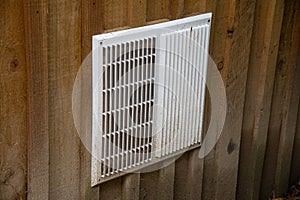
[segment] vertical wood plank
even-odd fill
[[[146,17],[147,1],[145,0],[128,0],[128,24],[126,24],[130,27],[133,27],[142,26],[146,24]]]
[[[49,99],[49,120],[50,154],[50,188],[49,199],[80,199],[80,141],[73,123],[72,108],[72,90],[76,74],[81,62],[81,0],[70,1],[48,1],[48,55]]]
[[[230,47],[227,46],[227,40],[231,40],[227,34],[229,30],[233,29],[227,26],[228,21],[234,17],[231,13],[233,12],[230,6],[230,1],[214,1],[214,5],[211,8],[213,13],[213,17],[211,29],[210,50],[210,55],[214,61],[217,65],[222,75],[224,82],[226,78],[226,73],[228,66],[224,67],[225,60],[226,56],[225,53],[229,51]],[[215,177],[217,172],[216,151],[216,147],[205,157],[204,162],[203,182],[202,193],[202,199],[209,200],[216,199],[216,194],[217,180]]]
[[[158,191],[157,189],[158,194],[157,195],[158,199],[174,200],[174,183],[175,167],[174,160],[171,164],[165,167],[160,170],[159,169],[158,185],[157,183]]]
[[[26,87],[27,83],[26,72],[25,46],[23,1],[19,0],[15,0],[11,1],[1,1],[0,8],[0,25],[1,29],[0,36],[0,105],[0,199],[26,199],[27,151],[27,119],[26,115],[27,109],[27,94]]]
[[[289,179],[290,184],[293,184],[300,180],[300,155],[299,157],[300,153],[300,104],[298,107],[298,113],[296,129],[294,141],[293,151],[293,155],[291,164],[290,181]],[[296,72],[297,70],[297,74],[296,81],[297,79],[299,83],[300,82],[300,49],[298,50],[297,63],[297,67]],[[296,84],[296,85],[300,85],[300,83]]]
[[[140,195],[139,199],[149,200],[162,199],[174,199],[174,180],[175,168],[174,159],[169,159],[169,160],[156,164],[155,167],[151,167],[148,169],[152,169],[156,168],[160,170],[150,171],[146,173],[141,173],[140,178]]]
[[[140,196],[140,175],[139,173],[135,173],[133,174],[129,174],[123,177],[122,178],[122,199],[125,200],[138,200]]]
[[[49,199],[49,138],[48,125],[48,79],[47,38],[47,1],[32,1],[24,0],[26,26],[27,57],[28,93],[29,98],[28,105],[29,112],[28,113],[29,121],[28,154],[28,199]]]
[[[299,103],[298,96],[299,95],[298,91],[293,91],[295,76],[295,69],[297,54],[297,50],[299,47],[299,21],[294,19],[299,15],[299,2],[290,1],[286,1],[281,35],[277,63],[272,101],[271,115],[269,125],[269,131],[263,173],[260,198],[266,198],[273,190],[280,193],[284,193],[287,188],[290,168],[291,151],[294,137],[297,111],[297,107]]]
[[[100,196],[99,200],[106,200],[110,199],[117,200],[121,200],[122,198],[122,178],[120,177],[115,179],[114,179],[107,182],[103,183],[99,186],[100,188]]]
[[[189,199],[200,200],[202,195],[203,168],[203,163],[204,165],[203,159],[199,160],[199,148],[188,152],[187,152],[179,158],[176,162],[175,168],[174,199]]]
[[[188,177],[190,176],[187,176],[188,172],[187,166],[189,165],[189,152],[187,152],[181,156],[178,160],[176,160],[175,166],[174,191],[174,199],[177,200],[185,199],[189,199],[189,188],[191,187],[188,183]]]
[[[265,153],[268,129],[273,88],[277,56],[284,8],[284,1],[280,0],[270,2],[257,0],[255,19],[253,34],[251,42],[251,48],[249,68],[247,81],[245,105],[244,112],[240,154],[239,174],[238,179],[237,198],[242,199],[246,197],[250,199],[259,199],[260,185],[263,168],[264,157]]]
[[[144,200],[154,200],[159,199],[158,197],[159,193],[158,195],[159,190],[158,187],[159,171],[157,170],[153,172],[145,173],[141,174],[140,179],[140,195],[139,199]]]
[[[202,194],[203,178],[204,164],[204,160],[199,158],[199,148],[189,152],[189,160],[188,171],[189,169],[188,178],[188,182],[190,186],[194,186],[193,187],[189,187],[190,189],[189,191],[190,195],[190,199],[197,200],[201,200]]]
[[[168,0],[147,0],[147,19],[146,17],[147,22],[148,22],[161,19],[169,19],[170,17],[170,1]]]
[[[81,13],[82,13],[81,27],[82,31],[82,59],[83,61],[87,55],[91,52],[92,48],[92,42],[91,38],[93,34],[94,35],[102,33],[104,28],[103,27],[104,20],[103,18],[104,16],[102,8],[102,1],[104,0],[82,0],[82,6],[81,4],[82,9]]]
[[[125,1],[125,3],[122,3],[118,0],[104,0],[101,5],[103,14],[103,22],[104,30],[114,29],[114,28],[126,26],[128,17],[127,16],[128,5]]]
[[[170,17],[171,19],[175,19],[182,18],[184,14],[184,2],[186,1],[182,0],[172,0],[170,3]]]
[[[300,170],[299,172],[300,166],[300,129],[300,107],[299,105],[298,112],[298,118],[297,123],[296,132],[294,140],[293,154],[291,166],[290,180],[290,184],[292,184],[296,182],[300,179]],[[298,63],[298,68],[300,68],[299,65],[300,67],[299,61]]]
[[[196,14],[203,13],[207,10],[206,8],[207,0],[185,0],[184,3],[184,15],[191,15]]]
[[[216,11],[215,27],[213,35],[213,43],[211,51],[213,58],[218,58],[215,60],[222,68],[221,73],[226,86],[227,100],[228,105],[227,110],[227,116],[223,130],[219,140],[214,150],[205,158],[203,192],[202,199],[236,199],[237,174],[238,170],[239,152],[241,134],[243,110],[248,67],[250,51],[250,42],[252,34],[253,22],[255,6],[255,1],[232,1],[223,1],[217,2]],[[219,44],[221,49],[217,48]]]
[[[290,170],[292,157],[292,153],[295,135],[297,121],[297,117],[299,104],[300,90],[299,91],[300,82],[299,76],[297,73],[297,60],[300,47],[299,45],[300,43],[300,24],[299,20],[295,20],[300,18],[300,2],[298,1],[294,4],[295,8],[293,19],[294,19],[292,27],[291,40],[292,44],[290,49],[285,49],[286,53],[288,53],[286,62],[289,69],[288,68],[289,79],[287,83],[288,85],[286,88],[286,97],[285,101],[283,105],[283,114],[281,131],[276,172],[275,185],[278,192],[283,193],[288,189]]]
[[[81,78],[80,92],[81,96],[79,97],[81,101],[79,107],[80,105],[80,123],[79,134],[82,135],[91,133],[92,99],[91,82],[92,68],[91,63],[92,40],[92,36],[103,32],[103,21],[102,4],[102,0],[81,0],[81,6],[82,10],[81,11],[81,39],[82,37],[81,44],[82,48],[81,55],[81,60],[85,66],[82,66],[80,80]],[[86,148],[81,142],[80,149],[80,172],[81,199],[99,199],[99,187],[91,188],[91,153]],[[88,136],[89,140],[86,145],[91,146],[91,137]]]

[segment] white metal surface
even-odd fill
[[[142,167],[164,159],[172,155],[195,146],[200,145],[201,139],[205,90],[205,82],[207,63],[211,13],[149,26],[93,36],[93,92],[92,153],[92,186],[111,178]]]

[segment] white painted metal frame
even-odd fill
[[[93,58],[92,65],[93,93],[92,142],[92,186],[129,172],[135,171],[184,152],[184,151],[200,146],[201,140],[204,105],[206,72],[208,59],[208,48],[210,28],[211,13],[204,14],[154,25],[93,36]],[[154,105],[162,105],[162,109],[150,109]],[[198,98],[193,98],[194,93]],[[170,91],[177,95],[172,95]]]

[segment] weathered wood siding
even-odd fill
[[[5,1],[0,3],[0,58],[1,56],[0,63],[0,199],[25,199],[26,195],[27,175],[27,138],[29,131],[27,127],[27,115],[28,111],[27,106],[27,102],[28,98],[27,93],[27,82],[25,50],[26,49],[24,12],[23,7],[23,2],[19,0],[14,0],[10,1]]]
[[[299,104],[300,84],[300,1],[293,0],[120,0],[5,0],[0,5],[0,70],[0,199],[143,199],[200,199],[205,200],[218,199],[265,199],[274,190],[281,193],[287,190],[288,184],[300,179],[300,108]],[[75,77],[81,63],[91,50],[91,36],[105,32],[156,23],[198,14],[212,11],[213,15],[210,45],[210,54],[216,63],[225,83],[228,103],[228,111],[225,126],[220,139],[211,153],[203,160],[198,159],[198,149],[186,153],[174,163],[158,171],[142,174],[130,174],[102,184],[94,188],[90,188],[90,171],[91,157],[77,136],[72,114],[72,91]],[[210,108],[207,104],[207,117]]]

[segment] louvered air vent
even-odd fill
[[[201,139],[204,104],[206,67],[207,69],[208,47],[211,13],[134,29],[99,35],[93,37],[93,103],[92,152],[93,156],[92,167],[92,186],[101,182],[123,174],[129,171],[133,171],[173,156],[200,145]]]

